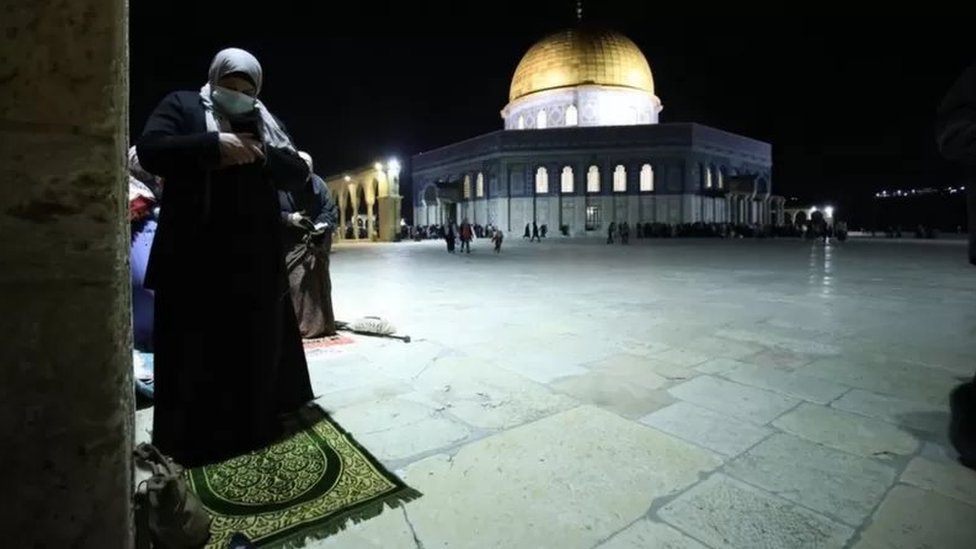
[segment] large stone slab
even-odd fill
[[[725,373],[724,377],[736,382],[777,392],[785,395],[815,403],[826,404],[839,397],[851,388],[846,386],[826,380],[783,369],[758,366],[749,364],[738,367]]]
[[[687,367],[663,360],[656,356],[646,356],[627,353],[617,353],[583,365],[592,371],[606,371],[615,376],[625,376],[632,382],[651,388],[657,388],[666,383],[686,380],[699,375],[696,371]]]
[[[395,379],[399,381],[410,381],[431,364],[445,358],[463,356],[461,351],[433,341],[413,341],[407,346],[401,341],[379,338],[359,337],[361,341],[357,341],[356,346],[364,345],[361,353],[369,357],[372,371],[385,377]]]
[[[743,330],[739,329],[724,329],[717,332],[718,336],[739,341],[757,344],[762,346],[799,354],[808,354],[822,356],[831,356],[839,354],[840,350],[838,346],[828,343],[823,343],[804,338],[797,338],[784,336],[773,333],[766,329]]]
[[[757,366],[772,367],[794,370],[812,362],[822,356],[816,354],[796,352],[780,348],[772,348],[748,357],[748,362]]]
[[[679,347],[674,347],[654,354],[651,358],[679,366],[688,367],[692,367],[703,363],[717,356],[715,352],[708,352]]]
[[[605,543],[599,545],[596,549],[708,549],[706,546],[675,529],[663,523],[642,519],[617,534]]]
[[[692,534],[714,548],[786,549],[842,548],[853,533],[852,529],[797,505],[722,474],[716,474],[683,494],[660,510],[659,515],[667,522]]]
[[[349,352],[339,355],[317,356],[308,360],[308,366],[313,392],[318,398],[331,393],[353,389],[376,387],[396,383],[397,379],[379,372],[376,365],[362,353],[360,348],[357,352]]]
[[[413,387],[403,382],[395,382],[386,380],[378,383],[349,388],[337,391],[324,393],[316,400],[322,407],[331,412],[367,402],[381,401],[390,399],[411,392]]]
[[[827,448],[787,434],[778,434],[770,437],[726,466],[726,473],[826,515],[836,518],[850,525],[858,525],[868,516],[895,479],[895,469],[875,461]]]
[[[796,405],[799,401],[782,395],[709,376],[701,376],[692,380],[673,387],[669,391],[673,396],[723,414],[759,424],[766,424]]]
[[[498,360],[496,354],[496,362],[499,366],[521,375],[538,383],[546,384],[558,379],[584,374],[588,371],[579,365],[578,358],[566,351],[557,348],[547,349],[537,349],[529,351],[519,352],[506,352],[504,360]]]
[[[949,419],[947,408],[943,406],[912,401],[862,390],[854,389],[831,404],[831,407],[875,418],[922,433],[933,435],[938,438],[946,438],[946,431]]]
[[[702,373],[714,375],[724,373],[747,365],[747,363],[731,358],[720,357],[711,359],[694,367],[695,370]]]
[[[408,506],[408,515],[424,547],[481,548],[537,547],[590,548],[644,515],[655,499],[673,494],[696,482],[700,474],[718,467],[720,460],[709,452],[591,406],[583,406],[477,441],[461,448],[454,457],[436,456],[413,464],[406,469],[405,480],[425,495]]]
[[[773,432],[770,428],[763,427],[700,407],[687,402],[678,402],[640,419],[642,423],[719,453],[728,456],[735,456],[746,450]]]
[[[469,429],[438,409],[400,398],[362,403],[334,413],[335,420],[355,436],[372,454],[382,461],[387,462],[405,459],[456,445],[472,435]]]
[[[358,437],[359,442],[376,457],[385,463],[412,458],[438,450],[452,447],[463,442],[471,436],[470,430],[463,425],[444,417],[433,417],[408,425],[379,432],[369,433]]]
[[[522,336],[506,341],[501,348],[497,342],[479,345],[463,349],[467,355],[487,361],[543,384],[549,383],[557,379],[584,374],[586,370],[579,365],[614,353],[612,347],[604,346],[587,337],[564,335],[548,333],[543,337],[534,337]]]
[[[521,376],[488,362],[462,357],[450,357],[438,361],[418,375],[413,384],[416,391],[447,407],[452,415],[473,426],[488,429],[504,429],[532,421],[577,406],[577,401],[568,396],[554,393],[548,389]]]
[[[773,425],[802,438],[857,455],[882,459],[888,459],[897,455],[910,455],[918,448],[919,442],[915,436],[889,423],[827,407],[805,403],[774,421]]]
[[[893,488],[881,504],[855,546],[855,549],[917,549],[922,548],[945,549],[971,549],[976,539],[976,508],[949,497],[910,486],[898,485]]]
[[[873,392],[936,405],[946,405],[950,390],[959,382],[954,375],[944,370],[904,361],[881,355],[859,354],[846,354],[840,357],[831,357],[818,360],[802,368],[802,373]]]
[[[606,368],[555,382],[551,386],[554,390],[564,393],[582,402],[594,405],[632,419],[636,419],[670,404],[675,401],[666,391],[656,389],[667,381],[652,372],[641,372],[636,376],[632,377],[613,368]]]
[[[679,345],[681,348],[711,356],[732,359],[742,359],[757,354],[766,348],[756,343],[737,341],[732,339],[710,336],[706,336],[690,340]]]
[[[968,504],[976,506],[976,472],[952,461],[940,461],[917,457],[910,462],[900,478],[901,482],[925,489],[935,491],[943,495],[955,498]]]

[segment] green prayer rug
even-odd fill
[[[309,407],[300,411],[293,420],[288,436],[266,448],[219,463],[190,469],[187,473],[189,484],[213,518],[208,549],[226,549],[233,532],[243,532],[259,547],[279,549],[302,547],[307,538],[318,539],[337,532],[349,521],[358,522],[379,515],[385,505],[396,507],[421,495],[383,467],[346,432],[317,407]]]

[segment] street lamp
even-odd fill
[[[349,175],[345,175],[344,178],[345,181],[347,182],[351,181],[351,177]]]
[[[374,165],[375,170],[380,171],[384,170],[383,169],[383,167],[381,163],[380,162],[376,162]]]

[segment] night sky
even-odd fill
[[[523,53],[543,35],[575,23],[575,1],[416,2],[404,4],[350,3],[343,14],[330,2],[313,14],[304,2],[281,0],[257,9],[242,2],[210,1],[185,2],[131,2],[131,130],[138,134],[155,104],[170,90],[199,88],[205,81],[210,58],[222,47],[235,46],[251,50],[265,66],[264,102],[284,121],[300,146],[316,157],[316,171],[324,176],[397,154],[401,158],[503,127],[499,112],[506,102],[510,79]],[[622,32],[636,42],[648,59],[663,106],[661,122],[698,122],[771,142],[774,150],[774,192],[804,200],[835,203],[855,219],[870,206],[869,197],[879,190],[959,183],[959,173],[939,159],[933,143],[933,113],[943,94],[966,64],[976,61],[970,22],[931,18],[678,16],[659,13],[660,3],[603,0],[584,4],[584,19]]]

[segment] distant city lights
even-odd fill
[[[938,189],[929,187],[916,189],[898,190],[891,191],[885,190],[875,193],[875,198],[905,198],[920,195],[924,195],[939,194],[944,192],[950,194],[955,194],[967,190],[964,185],[959,187],[948,187],[944,189]]]

